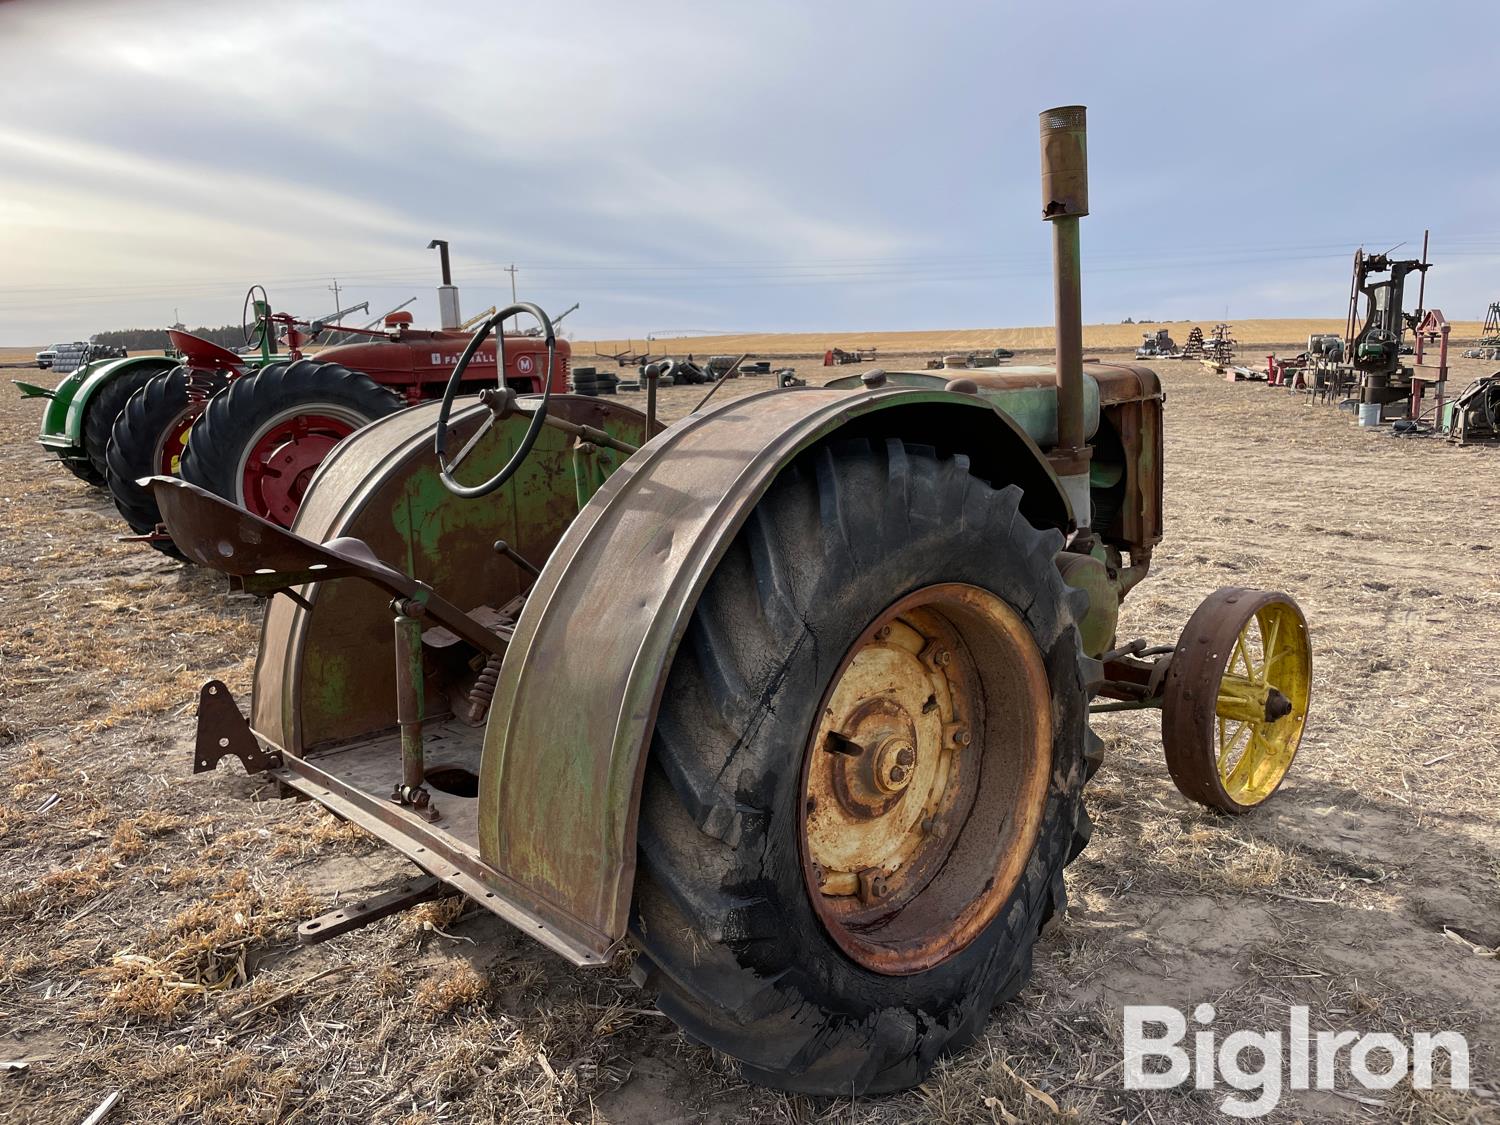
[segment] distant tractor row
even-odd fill
[[[289,528],[315,470],[339,441],[366,424],[408,406],[441,396],[448,374],[470,339],[461,327],[444,244],[444,285],[440,293],[444,327],[437,330],[415,329],[410,312],[389,313],[380,328],[352,328],[336,323],[345,310],[312,322],[272,310],[263,288],[253,287],[245,300],[245,351],[237,353],[183,331],[171,331],[168,354],[106,359],[81,365],[52,390],[18,382],[23,394],[49,399],[41,425],[40,443],[76,475],[92,484],[106,484],[121,515],[138,536],[168,554],[182,554],[162,529],[156,499],[138,482],[154,475],[180,476],[278,525]],[[548,372],[548,351],[536,336],[505,336],[499,343],[487,339],[470,359],[463,394],[494,385],[496,366],[503,355],[505,385],[523,394],[541,392],[549,379],[554,390],[566,391],[569,357],[567,342],[558,342],[556,368]],[[306,352],[324,333],[361,337],[357,342]]]

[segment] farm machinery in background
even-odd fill
[[[1167,328],[1160,328],[1152,332],[1143,334],[1143,344],[1137,348],[1135,354],[1136,358],[1175,358],[1179,353],[1178,347]]]
[[[823,366],[835,366],[875,362],[877,347],[861,348],[850,350],[835,346],[826,350],[823,357]]]
[[[1472,358],[1490,360],[1500,359],[1500,302],[1491,302],[1487,309],[1480,336],[1473,345],[1462,353],[1463,358]]]
[[[1163,393],[1149,368],[1082,361],[1079,222],[1088,212],[1083,107],[1042,114],[1042,215],[1052,228],[1058,325],[1055,366],[958,373],[873,371],[823,387],[766,391],[695,411],[669,428],[621,399],[520,393],[503,378],[460,400],[488,334],[513,314],[534,316],[554,370],[563,360],[546,313],[531,304],[498,310],[462,349],[442,397],[374,421],[333,448],[288,529],[178,478],[150,481],[171,536],[188,557],[267,599],[248,722],[221,682],[202,688],[193,771],[211,771],[227,756],[369,831],[426,871],[425,881],[303,923],[306,941],[334,936],[438,893],[464,894],[577,966],[604,966],[629,941],[635,979],[690,1036],[737,1059],[746,1078],[788,1090],[848,1097],[908,1088],[983,1032],[993,1006],[1024,987],[1041,927],[1066,906],[1064,871],[1091,834],[1081,791],[1104,757],[1089,716],[1160,707],[1168,769],[1183,794],[1215,809],[1242,814],[1267,801],[1290,769],[1308,716],[1312,673],[1306,623],[1287,595],[1229,587],[1203,601],[1174,645],[1121,639],[1121,600],[1146,577],[1163,527]]]
[[[1014,357],[1014,351],[1004,347],[996,347],[991,349],[961,353],[952,353],[930,359],[925,364],[927,370],[986,368],[1000,366],[1010,359]]]
[[[1289,361],[1267,357],[1271,383],[1307,392],[1312,400],[1331,403],[1358,412],[1361,426],[1375,426],[1394,418],[1400,432],[1433,432],[1426,425],[1445,433],[1451,430],[1459,413],[1445,407],[1450,326],[1440,309],[1425,309],[1425,274],[1432,267],[1428,257],[1428,236],[1424,233],[1421,259],[1395,259],[1386,254],[1366,254],[1361,247],[1354,256],[1348,311],[1344,335],[1318,334],[1310,337],[1307,351]],[[1420,278],[1416,312],[1404,311],[1405,286],[1413,272]]]

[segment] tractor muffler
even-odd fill
[[[1081,263],[1078,220],[1088,213],[1086,140],[1086,110],[1082,105],[1052,108],[1040,114],[1042,218],[1052,224],[1053,239],[1056,349],[1055,356],[1058,408],[1058,442],[1048,457],[1071,503],[1078,528],[1090,526],[1089,464],[1091,451],[1085,440],[1082,362]]]

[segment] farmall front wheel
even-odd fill
[[[273,365],[235,381],[225,392],[212,399],[194,428],[191,442],[182,463],[182,477],[282,527],[290,527],[316,469],[338,442],[358,429],[403,407],[402,396],[366,376],[335,363],[307,359]]]
[[[994,489],[968,472],[967,460],[889,440],[820,448],[782,474],[735,540],[703,592],[665,687],[643,789],[633,930],[642,981],[687,1034],[740,1060],[747,1079],[792,1091],[827,1095],[887,1092],[919,1083],[941,1055],[963,1047],[981,1031],[992,1006],[1023,987],[1040,927],[1064,902],[1063,869],[1088,839],[1081,794],[1091,741],[1075,612],[1052,560],[1062,538],[1034,527],[1018,512],[1019,489]]]

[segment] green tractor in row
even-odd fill
[[[46,399],[39,439],[41,446],[77,477],[92,485],[104,485],[108,473],[107,450],[113,425],[127,401],[149,381],[179,365],[176,355],[169,354],[115,357],[85,363],[68,373],[54,389],[17,380],[13,381],[24,397]]]

